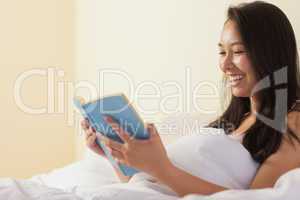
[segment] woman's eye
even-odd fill
[[[241,54],[245,52],[246,51],[234,51],[234,54]]]
[[[223,51],[220,51],[219,54],[221,55],[225,55],[227,53]]]

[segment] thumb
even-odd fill
[[[152,138],[159,136],[158,135],[158,133],[156,128],[153,123],[148,123],[147,125],[147,129],[151,139]]]

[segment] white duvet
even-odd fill
[[[132,187],[134,185],[118,184],[100,187],[86,187],[78,188],[60,189],[48,187],[29,180],[0,179],[0,199],[3,200],[67,200],[106,200],[111,199],[150,200],[156,199],[159,200],[231,200],[300,200],[300,169],[295,169],[283,175],[277,182],[274,188],[255,190],[231,190],[220,192],[210,196],[190,195],[180,199],[175,197],[155,192],[154,190],[143,187]]]
[[[278,180],[274,188],[258,190],[246,190],[257,169],[257,165],[251,158],[249,154],[240,143],[234,141],[222,133],[218,134],[213,130],[214,134],[207,134],[191,136],[187,136],[178,142],[167,147],[168,154],[172,162],[179,167],[192,174],[214,183],[231,189],[210,196],[190,195],[183,198],[180,200],[241,200],[300,200],[300,168],[296,169],[285,174]],[[36,176],[28,180],[17,180],[9,178],[4,179],[0,179],[0,200],[90,200],[122,200],[126,199],[135,200],[150,200],[154,199],[163,200],[177,200],[179,199],[171,189],[161,184],[149,181],[150,177],[143,173],[139,173],[132,178],[129,184],[119,183],[110,165],[106,160],[97,157],[86,159],[50,173]]]

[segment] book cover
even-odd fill
[[[74,103],[76,107],[84,117],[88,119],[92,127],[95,128],[96,132],[100,134],[101,133],[110,138],[114,140],[122,143],[122,141],[119,137],[110,126],[104,119],[104,115],[109,115],[113,117],[115,121],[117,121],[121,127],[129,133],[133,137],[137,139],[148,139],[149,135],[145,127],[143,122],[137,113],[124,94],[118,94],[97,99],[97,100],[85,103],[81,98],[75,98]],[[105,146],[102,142],[97,139],[96,141],[98,145],[102,148],[106,156],[113,166],[120,169],[121,172],[126,176],[132,176],[139,171],[135,169],[122,164],[117,163]]]

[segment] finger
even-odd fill
[[[88,130],[85,131],[85,138],[87,139],[94,133],[88,129]]]
[[[128,143],[130,139],[130,134],[125,130],[116,122],[115,121],[111,116],[107,115],[106,114],[105,119],[106,121],[118,135],[120,137],[123,142]]]
[[[91,127],[88,127],[90,128],[85,131],[86,135],[86,139],[87,138],[96,133]]]
[[[129,167],[131,166],[125,161],[127,160],[123,159],[115,158],[115,161],[119,164],[127,165]]]
[[[96,144],[96,136],[95,135],[91,135],[86,139],[86,143],[88,147],[93,148]]]
[[[96,135],[96,131],[95,133],[90,127],[85,133],[86,133],[86,139],[90,137],[91,136]]]
[[[124,159],[124,157],[122,153],[118,151],[113,149],[109,149],[110,152],[113,158],[120,160]]]
[[[97,138],[96,134],[94,134],[90,136],[86,141],[87,146],[91,149],[97,153],[101,155],[104,155],[104,152],[103,151],[96,142],[96,138]]]
[[[100,139],[107,147],[108,147],[112,149],[114,149],[122,152],[123,150],[123,144],[122,144],[111,139],[102,135],[101,134]]]
[[[124,164],[128,166],[123,154],[122,153],[115,150],[109,149],[109,151],[114,160],[119,164]]]
[[[159,135],[157,130],[153,123],[148,123],[147,126],[147,128],[150,138],[157,137]]]
[[[82,120],[81,123],[81,127],[84,129],[82,130],[87,130],[88,129],[90,125],[88,121],[89,120],[84,119],[86,120]]]

